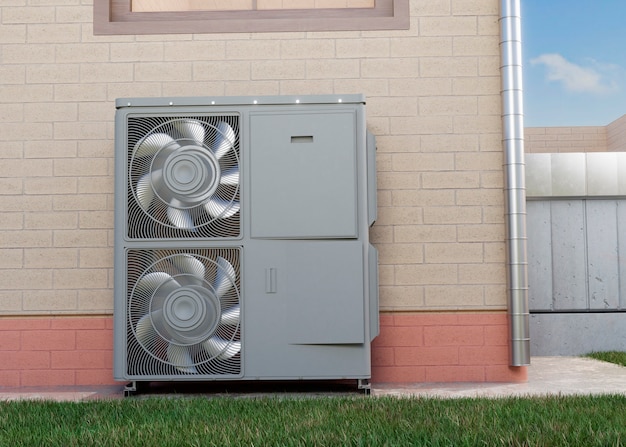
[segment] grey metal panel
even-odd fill
[[[617,155],[618,182],[618,194],[626,197],[626,152],[618,152]]]
[[[245,362],[246,366],[246,374],[244,378],[250,380],[256,379],[273,380],[327,379],[370,378],[370,352],[362,345],[288,345],[277,342],[273,344],[260,345],[258,340],[246,339],[247,347]]]
[[[370,332],[370,341],[372,341],[375,337],[379,335],[380,330],[379,319],[379,286],[378,277],[379,279],[378,270],[378,250],[370,244],[368,248],[369,274],[369,293],[370,303],[369,301],[370,308],[369,312],[370,322],[369,328]]]
[[[622,351],[626,350],[626,313],[585,313],[581,314],[532,314],[530,320],[531,346],[532,355],[537,356],[572,355],[580,355],[596,351],[607,351],[611,350]]]
[[[267,113],[251,115],[250,139],[252,143],[250,163],[251,183],[251,236],[262,238],[356,238],[357,234],[356,113],[347,109],[343,111],[320,110],[316,112],[281,114]]]
[[[123,242],[125,238],[127,209],[126,196],[127,181],[126,170],[126,157],[116,153],[115,162],[115,195],[114,228],[115,247],[114,252],[114,334],[113,377],[117,380],[122,380],[126,377],[127,351],[126,316],[127,302],[127,288],[126,279],[127,275],[126,254]],[[127,144],[127,138],[125,122],[126,118],[124,114],[116,113],[115,118],[115,148],[125,148]]]
[[[358,242],[304,242],[287,246],[288,258],[286,285],[289,298],[287,304],[288,319],[286,336],[289,343],[296,344],[359,344],[365,342],[364,314],[364,285],[362,281],[355,281],[354,278],[363,278],[363,246]]]
[[[529,293],[529,309],[551,310],[553,306],[552,265],[551,216],[551,206],[549,201],[528,201],[527,207],[528,269]]]
[[[526,163],[526,191],[527,197],[547,197],[552,195],[552,187],[551,154],[547,153],[543,154],[526,154],[525,165]]]
[[[619,300],[618,307],[621,309],[626,309],[626,200],[619,200],[617,203],[617,225],[618,231],[616,244],[618,252],[618,264],[620,281],[619,282]]]
[[[565,197],[622,196],[626,195],[626,152],[599,152],[597,153],[560,153],[526,154],[526,175],[527,197],[533,198],[550,197]]]
[[[586,153],[586,160],[587,182],[587,196],[603,196],[618,195],[618,153]]]
[[[587,305],[586,262],[585,252],[584,215],[583,202],[579,200],[551,202],[552,224],[552,254],[554,274],[553,283],[554,309],[585,309]]]
[[[367,199],[368,221],[369,226],[373,225],[377,219],[377,182],[376,159],[376,139],[374,135],[368,131],[366,140],[367,160]]]
[[[293,95],[265,96],[261,95],[257,96],[211,96],[181,97],[146,97],[120,98],[116,99],[116,108],[135,107],[201,106],[205,107],[210,106],[244,106],[248,105],[255,106],[287,105],[298,104],[302,105],[309,104],[365,104],[365,97],[361,94],[347,94],[345,95]]]
[[[364,101],[363,95],[323,95],[301,99],[297,104],[298,97],[162,98],[132,98],[130,108],[123,98],[117,102],[118,114],[147,114],[194,113],[207,114],[238,113],[241,117],[241,173],[243,234],[236,240],[217,240],[211,239],[185,240],[174,238],[159,240],[154,248],[183,249],[209,247],[226,248],[236,246],[241,249],[242,333],[242,379],[281,379],[370,378],[370,342],[378,333],[378,287],[376,250],[369,245],[368,225],[376,210],[370,191],[375,190],[375,159],[366,152]],[[116,156],[116,163],[121,167],[117,176],[116,222],[115,345],[116,379],[125,380],[126,346],[125,307],[127,265],[124,254],[127,248],[147,249],[146,241],[125,241],[121,230],[127,217],[122,203],[126,193],[125,156]],[[266,208],[256,206],[252,198],[259,198],[255,178],[263,184],[265,177],[286,172],[289,176],[268,200],[280,215],[269,215],[268,219],[290,218],[290,214],[309,213],[305,219],[317,219],[314,231],[309,231],[296,220],[295,234],[317,234],[313,240],[294,240],[283,237],[251,238],[255,218],[268,212]],[[299,130],[313,128],[333,135],[323,135],[330,143],[322,146],[315,161],[287,171],[281,170],[284,154],[265,140],[288,134],[292,123],[297,132],[290,134],[289,148],[306,146],[311,138],[315,144],[320,138]],[[308,174],[308,185],[300,188],[310,194],[309,201],[317,200],[315,209],[281,200],[282,190],[292,188],[294,179],[301,183]],[[143,380],[223,380],[190,374],[173,377],[147,377]],[[125,146],[124,126],[121,120],[116,126],[116,146]],[[332,218],[339,216],[347,236],[337,236]],[[272,159],[258,158],[257,144],[268,147]],[[268,124],[273,127],[255,135],[250,126],[255,120],[258,125]],[[333,192],[332,200],[325,202],[310,191],[315,188],[318,194]],[[302,201],[301,192],[286,191]],[[338,203],[348,201],[352,204],[341,208]],[[291,163],[301,162],[301,158],[293,157]],[[267,124],[262,117],[272,117]],[[344,224],[349,214],[350,225]]]
[[[618,309],[626,307],[626,262],[623,262],[626,251],[626,200],[597,199],[589,200],[580,200],[567,201],[528,201],[528,234],[530,301],[532,310],[549,310],[553,308],[547,305],[548,297],[552,294],[556,309],[569,309],[569,305],[576,303],[575,308],[581,308],[582,299],[580,295],[581,281],[580,276],[584,270],[587,284],[585,309]],[[547,207],[560,210],[552,215],[547,211]],[[546,222],[551,222],[551,230],[546,229]]]
[[[626,235],[626,199],[601,199],[594,199],[563,201],[528,201],[529,255],[529,274],[531,311],[554,311],[550,314],[531,314],[531,350],[533,355],[577,355],[593,351],[626,349],[626,313],[605,313],[626,309]],[[546,272],[537,268],[538,262],[550,260],[544,245],[550,243],[549,238],[538,235],[546,217],[545,206],[552,207],[552,255],[554,259],[550,271],[555,285],[550,285]],[[546,308],[540,299],[552,293],[554,297],[554,309]],[[559,309],[567,310],[580,309],[582,313],[559,313]],[[583,273],[587,283],[587,290],[581,290]]]
[[[617,307],[619,302],[619,280],[618,251],[617,239],[618,235],[617,220],[617,204],[615,200],[586,200],[586,224],[588,271],[588,300],[590,309],[613,309]]]
[[[586,193],[586,174],[585,153],[552,153],[551,158],[552,186],[552,196],[584,196]]]
[[[246,245],[244,280],[245,307],[243,336],[246,343],[244,364],[246,378],[343,377],[369,377],[369,343],[364,343],[367,329],[364,325],[363,281],[358,286],[353,278],[347,282],[345,275],[363,272],[362,244],[357,241],[279,241],[253,240]],[[294,342],[314,342],[321,342],[316,345],[298,344]],[[324,331],[334,334],[339,339],[331,339]],[[361,288],[361,296],[356,295]]]

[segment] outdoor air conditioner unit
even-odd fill
[[[369,243],[368,229],[376,219],[375,138],[365,130],[365,100],[362,95],[293,97],[135,98],[116,100],[115,283],[114,314],[114,379],[132,382],[126,391],[134,391],[139,382],[166,381],[357,379],[360,387],[368,389],[371,372],[370,343],[378,333],[378,294],[377,251]]]

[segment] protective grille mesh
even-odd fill
[[[242,371],[240,255],[240,248],[208,248],[183,250],[131,249],[127,251],[127,316],[126,321],[127,343],[127,375],[134,378],[180,378],[241,377]]]
[[[228,238],[239,237],[241,228],[239,167],[240,169],[239,115],[202,115],[162,116],[128,116],[127,121],[127,237],[131,239],[169,239]]]

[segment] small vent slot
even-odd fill
[[[310,135],[309,136],[305,135],[301,136],[291,136],[291,143],[295,144],[308,143],[313,143],[314,141],[314,137]]]

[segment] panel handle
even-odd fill
[[[299,136],[291,136],[291,142],[292,144],[296,143],[300,144],[301,143],[313,143],[315,138],[311,135],[301,135]]]
[[[277,269],[273,267],[269,267],[271,268],[266,268],[266,293],[277,293]]]

